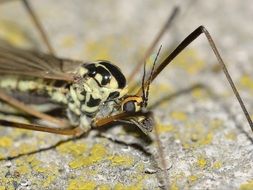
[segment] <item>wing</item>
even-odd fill
[[[0,74],[13,74],[33,76],[38,77],[52,79],[68,81],[73,81],[73,72],[79,65],[84,62],[79,61],[75,61],[67,59],[62,59],[48,54],[40,53],[32,51],[24,50],[5,45],[0,45]]]

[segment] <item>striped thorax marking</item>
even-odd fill
[[[75,81],[70,87],[70,91],[69,95],[68,100],[69,115],[74,114],[81,117],[80,122],[84,121],[84,123],[79,123],[83,126],[87,123],[84,117],[87,118],[87,116],[90,118],[95,116],[99,111],[100,107],[108,102],[116,100],[120,98],[127,93],[126,86],[126,81],[125,77],[119,68],[107,61],[99,61],[97,62],[85,63],[78,68],[75,74]],[[113,110],[113,106],[111,104],[107,104],[111,106],[109,109]]]

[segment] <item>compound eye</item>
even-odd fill
[[[88,71],[87,75],[90,77],[94,77],[97,73],[97,69],[95,65],[96,64],[88,64],[86,65],[85,66],[85,67]]]
[[[88,75],[90,77],[94,77],[97,73],[96,68],[89,70]]]
[[[130,101],[126,102],[123,106],[123,111],[128,112],[135,112],[136,110],[135,101]]]

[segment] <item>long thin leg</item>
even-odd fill
[[[163,189],[169,189],[170,182],[168,176],[167,178],[168,174],[167,168],[167,163],[165,159],[165,154],[162,147],[162,144],[159,137],[159,133],[157,127],[157,125],[155,125],[154,128],[154,132],[157,145],[157,147],[158,151],[161,164],[163,168],[163,172],[164,176],[163,175],[164,184],[165,188]]]
[[[123,112],[118,114],[117,114],[95,120],[92,123],[92,127],[96,128],[104,126],[120,120],[122,120],[132,117],[144,116],[148,117],[152,115],[152,112],[144,112],[146,113],[140,112],[135,112],[131,113]]]
[[[23,4],[31,18],[39,33],[43,41],[47,47],[50,54],[55,55],[55,52],[49,40],[49,39],[46,34],[45,30],[44,30],[40,21],[37,16],[33,10],[33,9],[29,3],[28,0],[22,0]]]
[[[62,127],[68,126],[69,124],[68,122],[64,120],[58,119],[47,114],[40,112],[29,106],[28,106],[12,97],[6,94],[0,90],[0,99],[6,102],[14,107],[27,113],[38,118],[49,121],[50,122],[54,123],[61,126]]]
[[[84,131],[79,127],[55,128],[53,128],[44,126],[33,124],[27,124],[9,121],[1,119],[0,120],[0,125],[4,126],[9,127],[24,129],[39,131],[51,133],[66,135],[75,135],[79,134]],[[119,120],[124,119],[131,117],[144,116],[148,116],[153,113],[149,112],[144,113],[140,112],[132,113],[127,113],[123,112],[115,115],[93,121],[93,123],[91,124],[93,128],[102,127],[104,126],[112,123]]]
[[[122,119],[126,119],[132,117],[136,117],[141,116],[150,117],[152,116],[152,112],[148,112],[144,113],[143,112],[127,113],[123,112],[112,116],[110,116],[93,121],[92,126],[96,128],[105,126],[106,125],[110,124],[116,121],[120,121]],[[163,177],[165,188],[168,189],[169,185],[169,179],[166,177],[164,176],[168,176],[167,168],[167,164],[164,158],[164,151],[163,151],[161,142],[159,138],[157,128],[155,124],[154,125],[155,137],[157,144],[158,152],[160,156],[162,167],[163,165],[163,170],[164,174]]]
[[[27,124],[15,122],[4,120],[1,119],[0,121],[0,125],[1,125],[5,127],[9,127],[23,129],[38,131],[51,133],[55,134],[68,135],[78,135],[82,133],[83,131],[80,127],[76,127],[60,128],[53,128],[45,126],[33,124]]]
[[[128,78],[128,81],[132,81],[136,75],[140,70],[143,65],[143,64],[146,60],[151,54],[158,43],[165,33],[171,26],[173,22],[174,18],[175,18],[179,11],[179,8],[177,7],[175,7],[172,12],[168,18],[168,19],[159,32],[153,41],[150,46],[146,51],[142,59],[140,59],[138,63],[134,68],[132,72]]]
[[[252,131],[253,133],[253,123],[251,119],[248,111],[244,104],[242,99],[230,75],[225,64],[222,59],[219,53],[211,36],[207,30],[204,26],[200,26],[196,29],[182,41],[174,51],[162,62],[154,72],[151,78],[151,81],[153,81],[164,68],[182,51],[192,42],[197,38],[203,33],[204,33],[219,63],[222,67],[224,73],[236,97],[247,120]],[[140,88],[137,94],[140,95],[142,92],[142,88]],[[145,82],[145,88],[147,84],[148,86],[148,81]]]

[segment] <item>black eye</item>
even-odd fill
[[[135,112],[136,110],[135,106],[135,102],[133,101],[130,101],[126,102],[123,106],[123,111],[128,112]]]
[[[90,77],[94,77],[97,73],[97,69],[95,65],[96,64],[88,64],[86,65],[85,66],[85,67],[88,71],[88,76]]]
[[[93,77],[95,76],[97,72],[96,69],[95,67],[94,69],[90,70],[89,69],[88,76]]]

